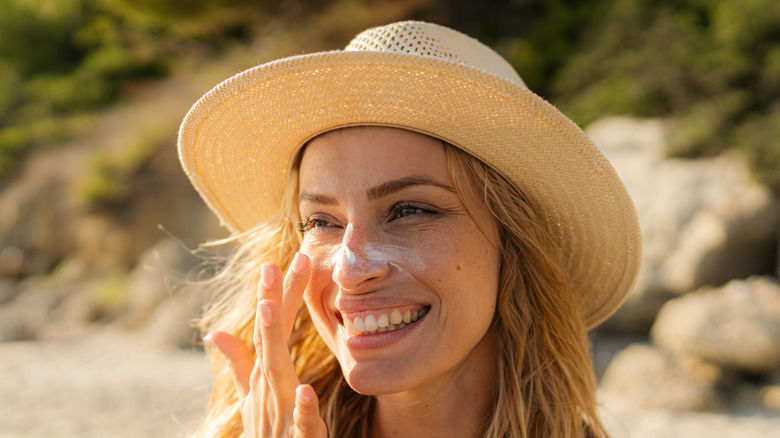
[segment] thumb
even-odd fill
[[[215,331],[208,333],[204,340],[207,344],[217,349],[227,358],[231,365],[233,372],[233,378],[240,397],[244,397],[250,392],[250,377],[255,364],[255,360],[251,352],[243,341],[235,336],[222,331]]]
[[[318,398],[312,387],[308,385],[299,385],[296,389],[295,407],[293,413],[296,431],[295,438],[316,437],[326,437],[327,430],[323,421],[319,414],[319,407]]]

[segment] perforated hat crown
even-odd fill
[[[369,29],[356,36],[346,47],[344,51],[371,51],[404,53],[436,58],[447,61],[458,63],[490,73],[525,87],[524,83],[512,66],[501,56],[477,40],[454,30],[444,27],[422,22],[401,22],[381,27]]]
[[[190,181],[228,229],[237,233],[281,218],[280,208],[293,158],[308,140],[326,131],[349,126],[372,125],[400,127],[439,138],[472,154],[499,172],[523,193],[554,236],[563,254],[587,324],[593,327],[613,313],[629,293],[638,273],[642,248],[635,208],[614,169],[582,131],[551,105],[530,91],[512,68],[500,55],[471,37],[445,27],[423,22],[402,22],[363,31],[343,50],[295,56],[263,64],[231,77],[202,97],[187,114],[179,133],[179,155]]]

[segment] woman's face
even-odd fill
[[[442,142],[401,128],[362,127],[337,130],[313,139],[307,147],[300,166],[299,210],[304,231],[301,251],[311,259],[312,271],[304,298],[319,333],[340,362],[345,378],[356,391],[366,394],[388,394],[418,388],[437,381],[445,382],[480,363],[494,362],[493,344],[487,333],[494,314],[500,261],[497,226],[471,184],[460,183],[478,226],[455,189]]]

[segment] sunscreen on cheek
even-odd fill
[[[417,252],[410,248],[394,245],[367,245],[366,252],[366,256],[372,259],[373,262],[388,264],[394,266],[398,271],[407,275],[411,275],[410,271],[421,272],[425,271],[425,265]]]

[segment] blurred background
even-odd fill
[[[638,283],[623,308],[592,336],[605,419],[614,436],[776,436],[780,426],[780,294],[778,257],[780,214],[780,4],[775,0],[485,0],[470,2],[427,0],[0,0],[0,437],[75,436],[180,436],[201,420],[211,381],[199,337],[191,323],[210,294],[192,282],[208,275],[210,262],[220,257],[220,250],[195,251],[201,243],[227,237],[187,182],[176,157],[177,127],[191,104],[221,80],[260,63],[293,54],[344,47],[355,34],[368,27],[406,19],[419,19],[447,25],[476,37],[510,60],[531,89],[550,101],[581,126],[612,161],[635,200],[644,234],[643,266]]]

